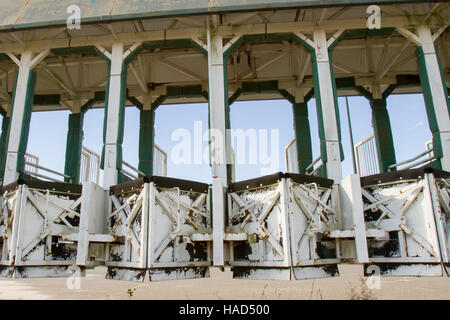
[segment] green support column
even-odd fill
[[[312,153],[311,138],[310,127],[308,117],[308,106],[306,102],[301,103],[294,103],[293,105],[294,125],[296,146],[297,150],[297,159],[298,163],[299,173],[306,174],[306,169],[312,162]]]
[[[396,163],[396,159],[394,146],[392,133],[388,111],[386,107],[386,99],[372,99],[370,103],[372,111],[372,122],[376,144],[380,172],[389,172],[388,167],[391,165]],[[392,171],[396,171],[393,168]]]
[[[443,169],[442,163],[444,155],[443,141],[445,141],[445,136],[447,133],[445,127],[448,127],[448,114],[450,114],[450,106],[447,89],[445,84],[441,65],[437,54],[434,55],[440,70],[439,74],[430,74],[427,68],[427,57],[422,47],[418,47],[416,53],[419,71],[419,75],[423,93],[428,121],[430,130],[432,134],[433,148],[433,155],[439,159],[432,164],[439,169]],[[438,105],[434,105],[436,100],[437,102],[440,97],[444,102],[443,107],[448,110],[447,119],[439,119],[437,115]],[[439,97],[434,97],[431,83],[435,86],[434,90],[438,91],[439,86],[437,82],[442,81],[441,94]],[[429,61],[432,58],[428,57]]]
[[[80,183],[80,174],[81,156],[82,148],[83,130],[82,132],[83,125],[83,121],[84,115],[81,113],[76,113],[74,114],[70,114],[68,120],[68,129],[66,147],[66,151],[65,166],[64,173],[72,178],[71,179],[65,178],[65,182],[68,182],[76,184]]]
[[[7,134],[9,129],[9,125],[10,119],[9,117],[4,116],[2,122],[2,131],[0,137],[0,179],[3,179],[4,175],[5,165],[7,150]]]
[[[144,173],[145,173],[147,177],[151,177],[153,174],[153,166],[154,144],[154,130],[155,114],[155,110],[140,110],[140,120],[139,143],[139,162],[138,169]]]

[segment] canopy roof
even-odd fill
[[[151,18],[165,17],[211,13],[224,13],[257,10],[267,10],[297,8],[359,5],[401,3],[424,2],[419,0],[379,0],[375,1],[371,0],[266,0],[153,0],[61,0],[54,1],[45,0],[0,0],[0,30],[5,31],[65,25],[68,17],[67,8],[74,4],[81,8],[81,23],[90,23]],[[440,1],[427,1],[431,2],[442,2]]]

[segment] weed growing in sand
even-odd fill
[[[127,290],[127,293],[129,297],[131,297],[135,294],[133,293],[137,291],[136,290],[135,288],[131,289],[131,288]]]
[[[350,287],[349,298],[351,300],[376,300],[376,297],[372,291],[372,290],[367,287],[366,280],[362,277],[360,277],[360,283],[359,287]]]

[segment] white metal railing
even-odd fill
[[[23,169],[27,172],[31,172],[38,173],[38,168],[34,166],[37,165],[39,165],[39,157],[36,156],[28,153],[25,153],[25,157],[24,155],[25,161],[25,169]],[[32,163],[32,165],[26,164],[28,163]]]
[[[402,170],[410,169],[416,167],[420,165],[432,163],[431,162],[437,158],[435,157],[430,155],[433,151],[433,149],[429,149],[412,158],[389,166],[388,169],[390,171],[395,168]],[[426,158],[421,160],[418,159],[425,157],[426,155]],[[398,167],[405,165],[407,166],[400,168]],[[420,160],[416,162],[413,162],[417,160]]]
[[[122,161],[122,165],[133,171],[131,172],[123,168],[119,170],[122,172],[122,173],[129,177],[133,179],[138,179],[138,175],[147,176],[146,174],[133,166],[125,161]]]
[[[69,181],[71,181],[71,177],[62,173],[56,171],[36,164],[36,163],[25,160],[25,166],[29,168],[31,167],[31,170],[29,171],[26,169],[23,171],[27,174],[31,176],[42,178],[52,181],[57,182],[63,182],[65,181],[43,174],[38,172],[38,169],[54,175],[61,176],[61,177],[69,179]]]
[[[429,141],[425,143],[426,149],[426,150],[430,150],[433,151],[433,143],[431,139],[430,141]],[[434,157],[434,153],[433,152],[429,152],[431,153],[428,153],[428,158],[430,158],[430,159]]]
[[[320,155],[319,157],[314,160],[305,170],[306,174],[311,175],[316,175],[320,172],[319,171],[323,166],[323,162],[321,162],[322,159]],[[314,167],[320,160],[320,164],[314,168]]]
[[[99,183],[100,169],[100,155],[89,149],[83,146],[81,154],[80,175],[80,182],[90,182]],[[56,182],[64,182],[64,181],[39,172],[39,170],[71,180],[71,177],[63,173],[39,165],[39,157],[28,153],[25,153],[25,167],[24,172],[28,175]],[[167,153],[155,144],[154,161],[154,175],[167,176]],[[125,161],[121,161],[125,168],[121,169],[121,172],[132,179],[137,179],[139,175],[146,176],[146,174]]]
[[[167,176],[167,153],[156,144],[154,144],[154,149],[155,147],[154,153],[154,157],[153,174],[156,175],[163,176]]]
[[[374,135],[366,138],[354,146],[355,152],[355,158],[356,162],[357,172],[361,177],[380,173],[379,172],[379,168],[377,152],[375,140]]]
[[[83,146],[82,149],[81,157],[80,178],[81,182],[93,182],[97,184],[99,183],[100,165],[100,155],[89,149]]]
[[[167,153],[163,150],[157,145],[155,143],[154,147],[153,168],[153,174],[161,176],[167,176]],[[138,179],[138,175],[144,176],[148,176],[137,168],[125,161],[122,161],[123,168],[122,166],[121,172],[127,176],[132,179]]]
[[[294,173],[298,173],[299,172],[298,163],[296,160],[297,154],[295,140],[294,138],[285,148],[285,152],[286,170],[288,172]]]
[[[298,163],[297,158],[297,150],[294,138],[285,148],[285,154],[286,168],[287,172],[295,173],[299,173]],[[321,161],[321,156],[317,157],[305,170],[306,174],[311,175],[316,175],[320,172],[318,171],[323,167],[323,163],[318,161]],[[315,165],[320,164],[317,166]]]

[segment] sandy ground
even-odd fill
[[[308,300],[333,299],[350,299],[352,288],[358,294],[363,287],[361,283],[362,267],[357,265],[342,265],[339,267],[341,276],[334,278],[294,281],[233,280],[229,268],[223,272],[219,269],[212,269],[210,278],[202,279],[155,282],[149,282],[147,277],[142,283],[124,281],[104,280],[106,269],[102,267],[87,271],[86,277],[81,279],[79,283],[79,289],[68,289],[68,283],[68,278],[36,279],[0,279],[0,299],[177,299],[199,299],[203,300],[218,299],[300,299]],[[437,277],[420,278],[404,277],[380,278],[380,289],[369,290],[375,299],[450,299],[450,278],[445,276],[441,278]],[[71,282],[69,287],[74,287],[75,282]]]

